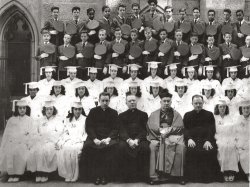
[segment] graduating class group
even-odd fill
[[[87,20],[80,19],[80,7],[72,7],[72,19],[65,22],[59,20],[59,7],[51,7],[52,18],[45,22],[44,27],[41,31],[42,42],[37,51],[36,59],[40,66],[41,80],[37,82],[25,83],[26,97],[13,102],[13,115],[7,122],[0,148],[0,171],[7,174],[9,182],[18,182],[26,172],[33,173],[35,182],[47,182],[52,173],[56,173],[67,182],[74,182],[78,180],[93,181],[96,185],[116,181],[124,182],[141,181],[157,184],[159,182],[178,182],[182,184],[189,182],[232,182],[236,180],[239,172],[249,182],[250,77],[250,25],[244,18],[243,10],[236,10],[236,21],[231,21],[231,9],[224,9],[221,23],[216,21],[216,13],[213,9],[207,12],[208,22],[201,20],[199,8],[193,8],[193,18],[188,21],[185,7],[179,10],[178,20],[172,19],[173,7],[166,6],[162,15],[157,9],[157,0],[148,0],[149,11],[140,16],[140,4],[132,4],[132,15],[126,16],[126,5],[119,4],[116,17],[111,18],[109,6],[103,6],[102,10],[103,16],[99,21],[95,20],[95,9],[87,8]]]

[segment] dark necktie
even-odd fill
[[[239,22],[239,26],[241,27],[241,22]]]
[[[84,48],[85,47],[85,43],[83,43],[82,47]]]
[[[78,21],[76,19],[75,22],[77,26]]]
[[[195,18],[194,22],[197,23],[197,20]]]

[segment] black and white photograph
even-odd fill
[[[203,187],[248,187],[250,182],[250,17],[250,0],[0,0],[0,187],[57,187],[103,186],[116,187],[172,186]]]

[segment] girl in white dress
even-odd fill
[[[204,109],[213,113],[214,112],[214,108],[216,100],[215,94],[215,90],[210,83],[204,83],[202,86],[202,93],[204,102],[203,109]]]
[[[230,114],[229,108],[227,105],[225,100],[221,99],[216,102],[214,113],[214,114],[216,126],[216,132],[215,137],[218,148],[218,160],[221,168],[221,172],[223,172],[225,182],[231,181],[230,182],[234,181],[235,175],[235,173],[239,171],[238,166],[238,157],[236,149],[235,139],[234,136],[232,136],[235,132],[233,119]]]
[[[95,103],[94,99],[89,94],[89,92],[86,86],[86,82],[81,81],[81,82],[76,83],[75,86],[75,97],[72,98],[72,101],[77,101],[81,102],[84,109],[85,114],[88,115],[89,111],[96,106]]]
[[[179,79],[181,80],[176,81],[175,86],[175,92],[173,94],[172,103],[172,107],[181,114],[182,118],[183,117],[185,113],[191,110],[192,110],[192,104],[191,99],[187,91],[189,89],[184,81],[185,80]]]
[[[250,100],[243,100],[239,105],[240,116],[238,116],[238,117],[235,124],[236,134],[235,132],[236,138],[236,145],[240,164],[244,172],[247,176],[248,177],[248,181],[250,181],[249,170],[249,156],[250,158],[249,150],[249,146],[250,142],[249,138],[250,134]]]
[[[1,144],[0,151],[0,169],[1,173],[6,172],[9,176],[8,182],[19,182],[20,176],[24,174],[27,162],[28,152],[29,152],[30,138],[33,133],[33,128],[32,119],[33,118],[29,117],[30,113],[30,109],[27,102],[23,100],[18,100],[15,109],[14,116],[9,119],[5,128]]]
[[[36,141],[31,149],[27,165],[27,170],[32,172],[36,172],[36,182],[44,182],[48,181],[49,173],[53,172],[57,170],[56,143],[58,142],[59,138],[62,133],[64,128],[64,123],[63,125],[62,119],[57,117],[57,111],[54,101],[49,100],[45,102],[42,112],[44,117],[36,121],[38,133]]]
[[[119,113],[123,112],[124,108],[125,108],[124,104],[121,104],[124,102],[121,102],[121,97],[118,96],[118,91],[116,87],[114,82],[112,81],[108,81],[110,82],[106,82],[104,86],[105,87],[104,92],[105,92],[109,93],[111,97],[110,96],[110,100],[109,107],[115,110]]]
[[[142,110],[140,111],[145,111],[145,109],[141,90],[139,85],[138,82],[132,81],[126,84],[128,84],[128,90],[124,96],[122,97],[122,101],[124,108],[123,107],[123,112],[127,110],[128,110],[128,108],[126,104],[126,95],[129,94],[135,95],[137,100],[137,109]]]
[[[46,67],[41,67],[41,71],[40,69],[41,72],[43,68],[45,71],[45,75],[46,77],[38,82],[39,92],[36,94],[39,96],[49,96],[51,89],[55,80],[52,78],[53,74],[53,73],[55,70],[55,66],[44,66]]]
[[[188,67],[187,68],[187,75],[188,77],[183,79],[186,84],[188,88],[187,93],[188,95],[192,96],[196,94],[201,94],[201,89],[200,87],[201,85],[199,80],[197,80],[195,72],[194,66],[190,66]]]
[[[149,117],[151,113],[159,109],[161,106],[160,102],[161,100],[159,96],[160,91],[161,93],[162,87],[160,87],[160,83],[157,81],[153,81],[155,82],[150,82],[150,89],[149,94],[145,93],[143,93],[144,95],[144,105],[145,111]]]
[[[59,176],[64,177],[66,182],[74,182],[78,179],[79,171],[79,158],[84,142],[86,139],[87,135],[85,131],[85,123],[86,117],[82,114],[84,114],[83,106],[81,102],[76,101],[72,103],[72,109],[71,107],[72,112],[68,116],[65,123],[65,127],[64,131],[57,144],[57,150],[58,148],[57,156],[58,170]]]
[[[58,112],[57,116],[63,119],[65,119],[68,114],[68,112],[70,109],[70,101],[71,101],[69,97],[65,96],[65,88],[61,81],[55,81],[51,90],[49,100],[53,100],[54,102],[55,108],[56,108]]]

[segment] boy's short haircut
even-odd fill
[[[200,9],[198,7],[194,7],[193,10],[194,13],[194,10],[198,10],[200,13]]]
[[[138,36],[138,30],[136,28],[132,28],[130,32],[132,33],[136,33]]]
[[[54,6],[52,7],[51,8],[51,12],[53,12],[53,10],[58,10],[59,12],[59,7],[55,6]]]
[[[171,9],[172,13],[173,11],[173,7],[169,6],[166,6],[164,9],[165,12],[167,9]]]
[[[138,7],[140,10],[140,5],[137,3],[133,3],[131,7],[133,10],[134,7]]]
[[[208,34],[207,39],[211,37],[214,38],[214,35],[209,35]]]
[[[104,12],[106,8],[109,8],[110,10],[110,7],[106,5],[105,4],[102,8],[102,12]]]
[[[114,32],[118,32],[122,30],[121,29],[120,27],[116,27],[114,31]]]
[[[80,12],[80,7],[78,7],[76,6],[72,8],[72,14],[76,9],[76,11],[79,10]]]
[[[67,36],[65,35],[70,36],[70,38],[73,37],[69,34],[65,33],[64,36]]]
[[[49,30],[45,29],[47,28],[42,28],[40,32],[42,35],[47,34],[51,35],[50,34]]]
[[[144,31],[148,32],[152,32],[152,28],[150,27],[145,27]]]
[[[181,29],[176,29],[175,31],[175,35],[178,31],[179,32],[183,33]]]
[[[192,32],[190,36],[190,38],[193,37],[197,37],[198,39],[198,34],[196,32]]]
[[[81,30],[79,34],[80,37],[81,35],[86,33],[88,37],[89,35],[87,30]]]
[[[226,36],[228,34],[232,36],[232,33],[228,32],[227,32],[222,36]]]
[[[100,29],[98,33],[103,32],[105,32],[106,35],[106,30],[104,29]]]
[[[215,16],[216,13],[214,9],[210,9],[209,8],[208,13],[213,12]]]
[[[180,8],[179,10],[179,14],[181,12],[185,12],[186,14],[186,8]]]
[[[226,13],[231,14],[231,10],[229,9],[224,9],[223,12],[228,12]]]
[[[93,8],[88,8],[87,10],[87,14],[88,14],[92,11],[94,11],[95,14],[95,9]]]
[[[148,4],[155,3],[157,6],[158,2],[157,0],[156,0],[148,0]]]
[[[120,7],[125,8],[126,10],[126,6],[123,4],[119,4],[118,7],[118,11]]]
[[[241,13],[244,15],[244,11],[242,9],[238,9],[237,11],[236,9],[236,14],[240,12]]]

